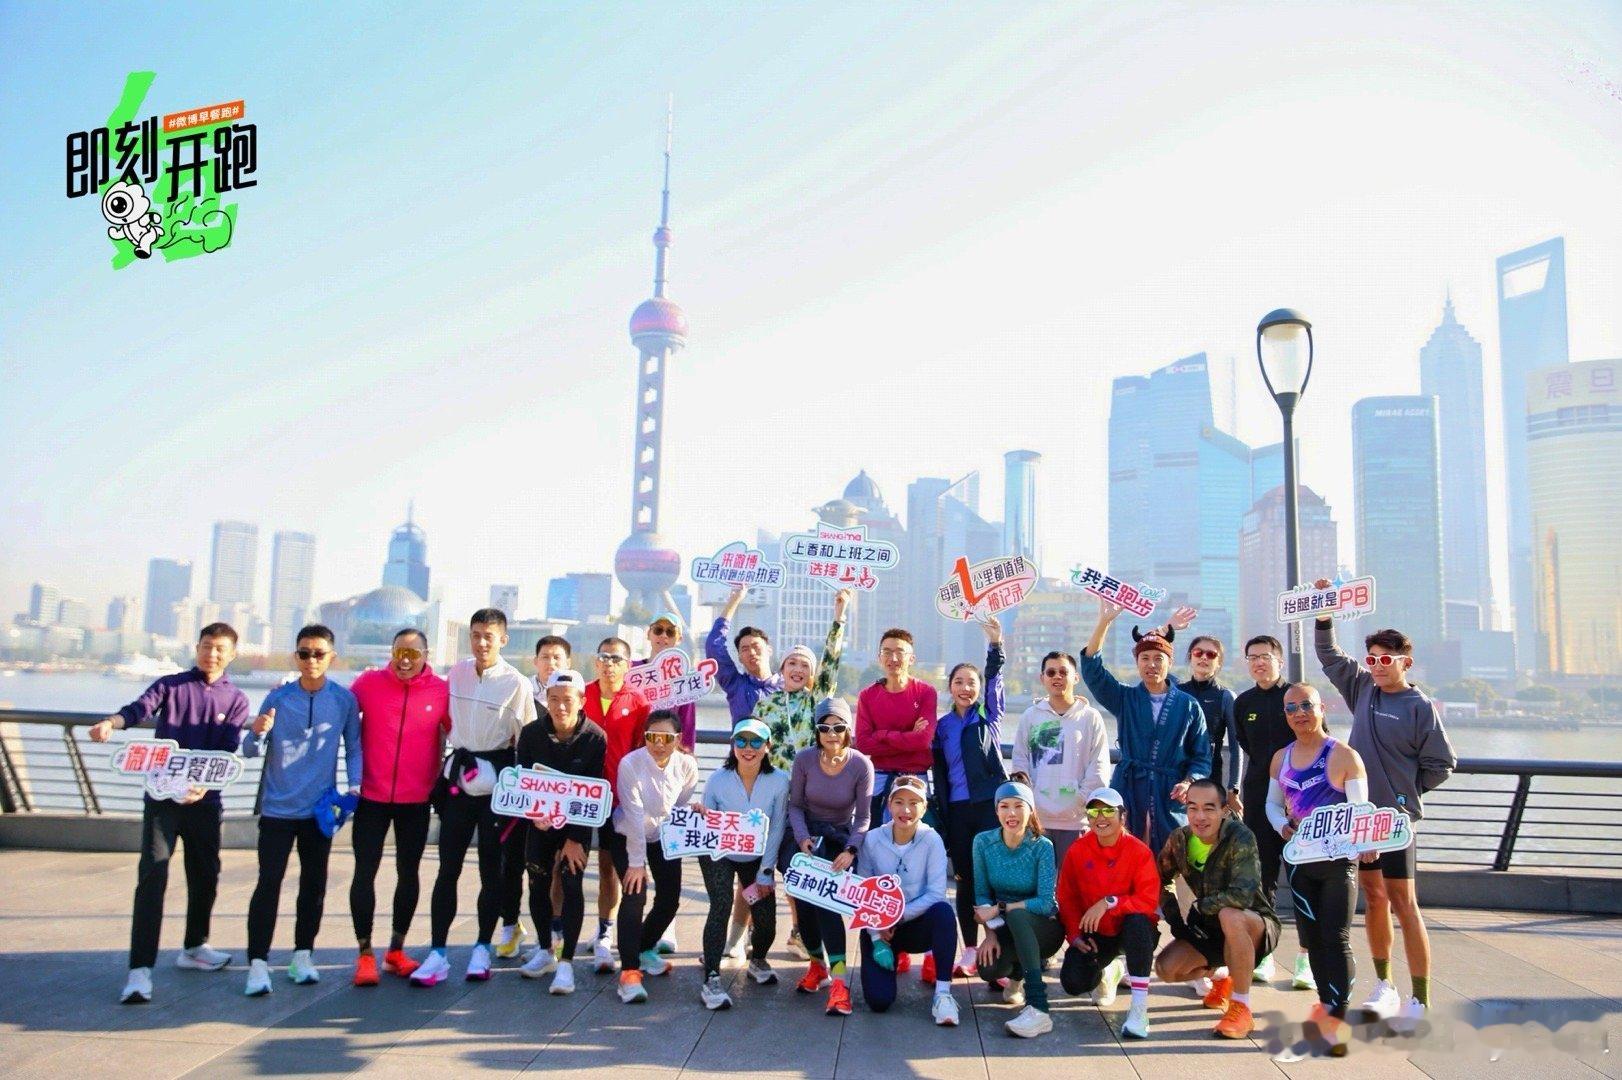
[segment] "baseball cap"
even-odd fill
[[[583,692],[587,682],[579,672],[571,669],[558,669],[551,673],[546,684],[547,689],[559,686],[573,687]]]
[[[1100,802],[1119,809],[1124,807],[1124,800],[1118,791],[1110,787],[1100,787],[1091,792],[1087,799],[1087,803]]]

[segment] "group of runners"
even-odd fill
[[[839,593],[821,655],[797,642],[778,659],[764,630],[731,626],[744,594],[735,590],[704,641],[732,720],[726,760],[700,782],[694,706],[655,710],[627,681],[633,650],[621,637],[603,638],[582,675],[565,638],[541,637],[529,676],[504,658],[507,616],[487,607],[470,618],[469,657],[435,674],[421,630],[401,629],[386,666],[361,673],[347,689],[326,675],[336,653],[332,631],[314,624],[297,633],[297,676],[268,694],[256,716],[227,676],[237,636],[225,623],[202,629],[192,670],[156,680],[140,697],[90,729],[95,742],[146,724],[182,748],[264,756],[256,887],[248,909],[246,994],[272,993],[270,958],[283,879],[295,848],[300,862],[290,982],[319,982],[313,951],[322,916],[341,756],[354,805],[350,834],[356,865],[348,900],[357,944],[353,984],[374,987],[386,973],[429,989],[451,976],[450,939],[467,852],[477,854],[477,924],[462,974],[478,982],[505,958],[556,995],[573,993],[586,916],[584,881],[596,850],[596,930],[588,946],[594,971],[617,974],[618,999],[634,1005],[673,967],[685,861],[696,861],[708,902],[700,950],[702,1004],[713,1011],[734,1005],[722,964],[731,958],[753,984],[772,985],[782,876],[801,851],[866,876],[895,875],[904,896],[900,921],[886,931],[852,930],[836,910],[788,896],[786,950],[807,965],[793,987],[836,1016],[851,1013],[853,960],[867,1009],[890,1010],[915,955],[936,1024],[960,1022],[955,980],[980,978],[1014,1010],[1005,1029],[1027,1039],[1053,1030],[1046,975],[1056,960],[1061,988],[1108,1008],[1128,985],[1123,1037],[1150,1037],[1150,982],[1193,983],[1226,1039],[1250,1035],[1252,984],[1274,979],[1281,869],[1300,947],[1288,984],[1318,994],[1307,1021],[1334,1053],[1345,1052],[1349,1013],[1416,1026],[1429,1006],[1430,947],[1414,890],[1415,849],[1284,865],[1281,851],[1296,827],[1317,808],[1348,801],[1398,809],[1417,825],[1424,794],[1449,777],[1456,759],[1430,698],[1408,681],[1413,646],[1393,628],[1368,635],[1361,661],[1341,652],[1330,620],[1315,623],[1316,656],[1353,716],[1347,737],[1331,736],[1317,689],[1282,679],[1283,645],[1269,634],[1249,638],[1242,654],[1253,685],[1236,696],[1221,680],[1226,646],[1207,634],[1186,642],[1187,679],[1174,679],[1175,641],[1196,615],[1180,607],[1163,626],[1132,630],[1137,682],[1118,680],[1100,654],[1121,608],[1105,600],[1080,656],[1051,651],[1037,670],[1041,692],[1017,719],[1006,764],[1003,627],[988,618],[984,666],[960,662],[947,673],[947,700],[914,672],[913,635],[898,627],[880,635],[880,678],[849,702],[837,694],[849,592]],[[183,846],[189,902],[179,968],[222,970],[233,958],[207,943],[220,866],[220,794],[195,787],[183,799],[145,799],[125,1003],[150,1002],[169,864]],[[496,777],[512,764],[609,781],[613,820],[599,828],[504,816],[491,809]],[[659,828],[675,807],[760,813],[769,826],[763,853],[665,858]],[[439,824],[427,953],[405,948],[419,899],[419,869],[435,814]],[[374,947],[375,880],[391,829],[396,880],[387,948]],[[1360,888],[1375,975],[1366,998],[1354,1008],[1351,927]],[[681,645],[687,628],[669,611],[647,626],[651,655]],[[1393,914],[1402,930],[1410,984],[1403,996],[1392,981]],[[531,929],[520,920],[526,884]],[[1100,708],[1116,717],[1111,741]]]

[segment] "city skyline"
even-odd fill
[[[0,40],[19,92],[0,107],[0,143],[28,192],[0,210],[17,243],[0,258],[17,287],[0,320],[15,449],[0,511],[0,605],[20,611],[37,579],[91,604],[138,592],[148,555],[203,564],[210,523],[232,518],[317,535],[316,598],[354,594],[374,586],[377,538],[415,494],[453,610],[472,610],[493,582],[516,582],[527,601],[564,572],[606,569],[629,512],[624,465],[632,421],[623,314],[646,291],[649,182],[667,88],[683,111],[681,300],[693,317],[693,341],[671,365],[661,529],[685,560],[761,529],[799,528],[806,508],[864,468],[892,494],[919,476],[983,472],[989,506],[1001,502],[997,455],[1016,447],[1042,453],[1044,572],[1100,557],[1107,451],[1101,415],[1110,382],[1203,350],[1238,417],[1232,434],[1253,446],[1277,442],[1277,417],[1255,374],[1253,328],[1261,312],[1289,302],[1315,320],[1319,362],[1301,410],[1302,480],[1330,502],[1349,550],[1352,398],[1419,388],[1418,355],[1445,294],[1483,345],[1493,536],[1504,534],[1495,259],[1564,236],[1571,359],[1617,356],[1622,233],[1613,210],[1621,140],[1616,102],[1575,75],[1571,57],[1622,55],[1622,26],[1613,7],[1570,5],[1542,11],[1385,8],[1379,21],[1330,10],[1302,14],[1291,101],[1261,101],[1273,17],[1261,5],[1226,8],[1214,50],[1209,8],[1147,26],[1126,11],[1034,9],[994,21],[983,8],[918,26],[895,13],[874,13],[858,47],[830,25],[808,29],[788,62],[824,93],[788,95],[782,70],[756,71],[745,58],[789,17],[767,10],[705,62],[671,59],[725,23],[710,13],[648,11],[646,35],[613,34],[614,20],[574,8],[445,30],[465,45],[445,77],[481,70],[504,99],[537,102],[538,131],[512,155],[535,191],[502,173],[476,182],[490,212],[472,231],[444,221],[441,199],[389,180],[411,156],[485,161],[482,113],[442,96],[446,82],[373,90],[300,77],[328,62],[282,19],[245,14],[238,28],[263,42],[264,71],[181,50],[139,19],[114,13],[91,35],[77,13],[32,17]],[[302,223],[300,160],[367,178],[366,198],[313,241],[279,248],[248,229],[210,268],[211,320],[174,321],[169,295],[199,284],[194,264],[110,272],[95,256],[25,264],[30,252],[95,246],[58,191],[61,135],[105,113],[135,51],[168,101],[216,90],[242,97],[288,150],[249,210],[265,222]],[[335,143],[314,117],[318,98],[365,91],[414,119],[399,146]],[[43,32],[93,39],[84,78],[65,88],[41,66]],[[1254,147],[1282,127],[1313,166],[1309,192],[1294,168],[1257,172]],[[270,415],[340,466],[314,477],[257,428]],[[601,70],[571,87],[542,75],[587,39],[603,50]],[[475,475],[510,465],[511,503],[491,516]],[[1132,64],[1146,50],[1164,54],[1177,77],[1156,87]],[[1395,40],[1426,40],[1440,62],[1416,66]],[[389,230],[430,223],[405,260]],[[514,33],[538,43],[522,66],[501,57]],[[1382,96],[1346,88],[1351,69],[1380,77]],[[554,445],[564,465],[537,479],[529,469]],[[340,41],[358,28],[326,15],[315,28]],[[222,371],[191,386],[184,374],[216,355]],[[396,408],[413,423],[403,432],[371,420]],[[942,113],[970,85],[980,91],[971,109]],[[421,55],[379,28],[376,47]]]

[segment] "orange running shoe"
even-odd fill
[[[1203,999],[1204,1007],[1215,1010],[1227,1010],[1230,1001],[1232,990],[1232,981],[1230,976],[1212,980],[1212,986]]]
[[[809,965],[806,975],[796,984],[796,991],[803,993],[815,993],[829,985],[829,971],[821,961],[812,960]]]
[[[926,954],[921,969],[921,980],[926,983],[934,983],[937,979],[937,970],[933,953]]]
[[[909,953],[899,953],[895,955],[895,973],[900,974],[909,971],[911,966],[911,958]]]
[[[420,967],[420,963],[412,958],[401,949],[391,949],[385,953],[383,966],[385,971],[401,977],[409,977]]]
[[[353,985],[359,987],[377,986],[379,982],[378,969],[374,955],[370,952],[359,954],[356,964],[353,980]]]
[[[845,980],[836,978],[832,980],[826,1010],[828,1016],[849,1016],[852,1012],[851,999]]]
[[[1350,1025],[1343,1019],[1333,1016],[1322,1002],[1313,1005],[1306,1022],[1309,1038],[1313,1032],[1309,1029],[1316,1028],[1318,1035],[1327,1046],[1329,1057],[1343,1057],[1347,1055],[1352,1033]]]
[[[1240,1039],[1247,1038],[1253,1030],[1254,1024],[1251,1011],[1248,1005],[1231,1000],[1222,1018],[1213,1029],[1213,1034],[1218,1037],[1230,1039]]]

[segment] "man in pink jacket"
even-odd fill
[[[906,629],[894,628],[884,631],[879,648],[879,661],[886,677],[863,690],[858,697],[855,727],[855,748],[873,760],[874,772],[871,820],[874,828],[886,820],[886,802],[891,780],[900,773],[929,777],[933,764],[932,742],[938,719],[936,690],[932,685],[910,675],[914,661],[913,636]]]
[[[375,986],[380,980],[371,942],[375,901],[374,883],[391,823],[395,833],[397,882],[394,896],[392,934],[383,969],[404,978],[419,966],[402,948],[419,900],[419,865],[426,846],[430,817],[430,799],[444,754],[445,737],[450,728],[448,685],[426,662],[426,635],[412,628],[396,633],[389,666],[363,672],[350,687],[361,712],[362,779],[360,801],[353,816],[354,876],[350,891],[350,906],[359,949],[354,985]]]

